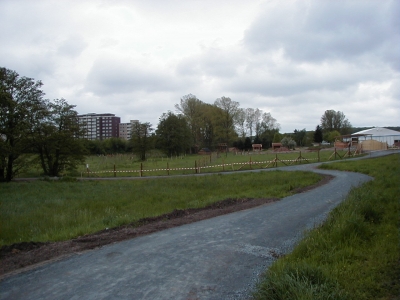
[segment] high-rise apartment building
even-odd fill
[[[119,137],[128,140],[130,140],[132,136],[132,131],[134,124],[136,124],[140,122],[137,120],[130,120],[130,122],[128,123],[120,123],[119,128]]]
[[[115,114],[106,113],[104,114],[89,113],[84,115],[78,115],[79,124],[85,129],[84,137],[90,140],[94,140],[98,139],[101,140],[105,139],[119,136],[119,131],[120,117],[116,117]]]

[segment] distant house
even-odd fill
[[[262,151],[262,144],[252,144],[252,147],[253,151]]]
[[[206,148],[202,148],[198,153],[200,155],[211,155],[211,153],[212,153],[210,149]]]
[[[272,148],[273,150],[280,149],[282,147],[282,143],[272,143]]]

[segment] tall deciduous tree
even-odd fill
[[[2,151],[0,153],[0,181],[10,181],[20,170],[25,163],[23,154],[29,149],[29,133],[33,126],[32,121],[43,116],[43,113],[46,109],[43,98],[42,83],[26,77],[20,77],[17,72],[4,68],[0,68],[0,135]]]
[[[145,161],[146,159],[146,152],[151,149],[153,148],[153,140],[152,135],[153,129],[151,124],[147,122],[145,123],[138,122],[133,125],[132,132],[132,137],[131,139],[133,152],[139,155],[140,160]]]
[[[85,157],[85,152],[84,141],[78,138],[82,135],[82,130],[79,125],[76,111],[74,109],[75,105],[69,105],[65,99],[57,99],[52,102],[47,102],[47,107],[46,114],[43,119],[36,119],[36,123],[32,128],[29,137],[34,151],[38,154],[39,161],[45,175],[52,176],[59,176],[63,170],[71,170],[76,169],[77,165],[84,163]]]
[[[228,144],[236,138],[235,123],[239,109],[239,102],[233,101],[228,97],[222,97],[217,99],[213,104],[221,110],[221,115],[218,121],[219,128],[221,133],[220,142],[224,142]]]
[[[346,134],[350,132],[351,126],[350,122],[348,120],[345,116],[343,112],[339,111],[331,110],[326,110],[322,117],[321,118],[321,129],[325,132],[337,131],[341,134]]]
[[[190,129],[191,135],[191,141],[192,139],[191,145],[195,148],[200,146],[202,142],[201,133],[202,114],[202,110],[204,103],[200,100],[194,95],[190,94],[181,97],[180,104],[176,104],[175,107],[178,112],[184,116],[187,123]]]
[[[186,122],[186,121],[182,115],[176,115],[170,112],[164,114],[160,117],[160,121],[156,130],[157,144],[168,156],[177,155],[183,154],[190,146],[190,130]]]

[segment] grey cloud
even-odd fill
[[[80,55],[88,45],[81,36],[71,36],[64,40],[58,48],[58,54],[59,54],[71,57],[76,57]]]
[[[177,85],[176,80],[168,73],[155,67],[153,69],[149,66],[143,67],[129,61],[125,61],[121,59],[108,59],[103,58],[95,61],[87,77],[85,89],[86,92],[91,92],[97,95],[124,94],[136,91],[145,91],[150,93],[173,90]]]
[[[322,61],[326,59],[338,59],[357,56],[377,51],[389,62],[396,64],[390,60],[393,56],[392,48],[399,49],[400,41],[398,27],[400,16],[399,1],[312,1],[308,2],[298,1],[292,5],[286,6],[282,5],[272,10],[267,6],[265,10],[246,33],[243,41],[252,51],[260,52],[283,48],[287,56],[294,60],[309,61]]]
[[[208,76],[223,77],[227,78],[232,77],[236,75],[237,62],[234,54],[230,53],[225,50],[215,49],[211,48],[205,52],[200,55],[187,58],[182,60],[177,66],[176,70],[179,75],[188,76],[201,76],[203,75]]]

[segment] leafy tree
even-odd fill
[[[233,147],[235,147],[240,150],[244,150],[244,148],[245,148],[243,139],[239,139],[237,140],[233,143]]]
[[[228,97],[220,97],[214,102],[214,106],[218,107],[221,111],[221,115],[218,121],[218,131],[221,135],[219,137],[219,142],[231,143],[235,139],[237,135],[234,129],[235,129],[236,120],[239,109],[239,102],[233,101]]]
[[[323,133],[321,128],[318,124],[314,133],[314,142],[317,143],[321,143],[323,140]]]
[[[296,142],[290,137],[284,137],[281,141],[282,146],[287,148],[290,149],[294,149],[296,146]]]
[[[347,118],[345,116],[343,112],[332,110],[326,110],[322,117],[321,118],[321,127],[324,133],[325,132],[330,132],[335,130],[339,132],[341,133],[339,134],[345,134],[349,133],[351,129],[351,125]]]
[[[2,139],[0,157],[0,181],[11,181],[14,176],[19,172],[26,162],[26,156],[22,155],[27,152],[30,147],[28,138],[30,130],[33,128],[32,120],[38,119],[42,118],[45,113],[46,109],[43,98],[44,94],[41,89],[42,83],[26,77],[20,77],[17,72],[4,68],[0,68],[0,139]]]
[[[203,118],[202,117],[203,113],[202,109],[205,104],[194,95],[189,94],[182,97],[180,101],[180,104],[176,104],[175,107],[178,112],[183,115],[189,127],[191,134],[191,146],[199,148],[202,143],[202,139],[201,132]]]
[[[133,152],[139,155],[141,161],[145,161],[146,159],[146,152],[151,149],[153,148],[153,144],[154,140],[152,135],[153,129],[151,124],[147,122],[145,123],[138,122],[133,125],[132,131],[132,135],[131,139]]]
[[[306,129],[300,130],[295,129],[294,132],[293,136],[295,141],[297,145],[302,146],[304,146],[306,143]]]
[[[239,135],[243,140],[246,136],[246,110],[239,108],[237,114],[236,121],[237,119],[236,127],[237,125],[237,130],[239,134]]]
[[[82,135],[82,130],[78,122],[77,113],[74,109],[75,105],[69,105],[65,99],[57,99],[52,102],[47,102],[46,116],[42,119],[36,119],[37,123],[32,128],[29,136],[32,147],[38,155],[39,161],[45,175],[54,176],[59,176],[62,171],[66,169],[71,170],[76,168],[78,164],[84,164],[86,150],[82,139],[77,138]]]
[[[244,150],[251,150],[252,148],[252,143],[250,137],[246,137],[245,139],[244,146]]]
[[[171,111],[162,115],[156,131],[157,141],[158,146],[169,156],[183,154],[190,146],[190,130],[183,116],[173,114]]]
[[[261,138],[257,135],[256,135],[253,141],[254,144],[262,144],[262,142]]]
[[[103,145],[103,150],[104,148],[105,153],[109,154],[126,153],[126,151],[128,147],[128,142],[125,140],[121,138],[111,137],[113,138],[104,139],[106,140],[101,141]]]
[[[335,129],[334,131],[328,132],[328,133],[324,135],[324,140],[330,143],[332,143],[336,141],[334,140],[342,135],[337,131]]]
[[[95,155],[104,155],[106,154],[106,150],[105,150],[103,141],[101,140],[84,140],[84,143],[85,147],[90,154]]]
[[[248,130],[250,138],[254,137],[253,136],[253,131],[255,131],[256,136],[258,132],[257,130],[259,128],[262,112],[262,111],[257,108],[258,109],[248,108],[246,110],[246,126]]]
[[[273,143],[281,143],[279,142],[283,139],[283,135],[278,132],[275,132],[273,139]]]

